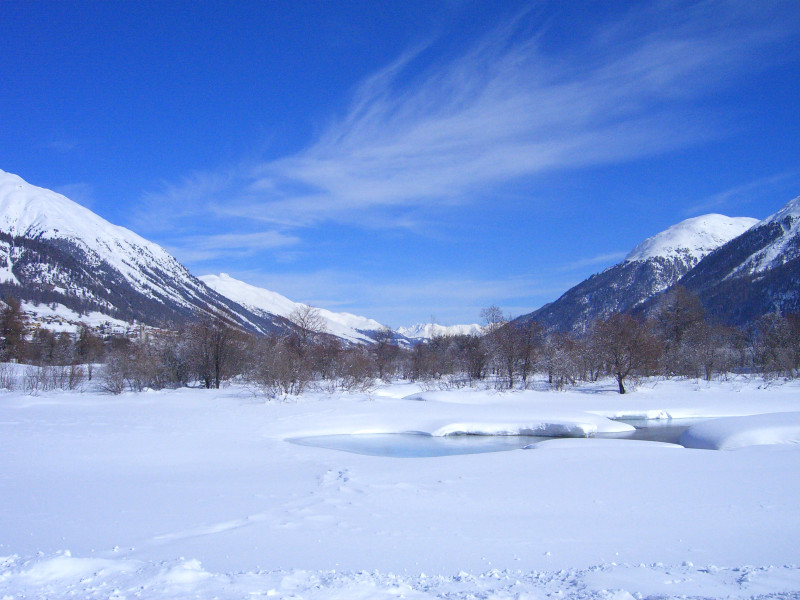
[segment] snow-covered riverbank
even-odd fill
[[[501,393],[469,390],[426,392],[411,384],[386,385],[369,394],[334,396],[313,393],[292,402],[267,402],[236,386],[217,391],[189,390],[112,396],[90,393],[49,393],[34,397],[9,392],[0,394],[0,557],[0,597],[207,597],[238,598],[264,596],[316,598],[455,597],[526,598],[562,591],[562,597],[601,598],[656,595],[746,598],[800,590],[800,447],[790,429],[779,435],[764,416],[752,420],[769,445],[749,445],[734,451],[695,450],[655,443],[597,439],[553,440],[527,450],[429,458],[385,458],[288,444],[285,438],[318,434],[416,431],[438,435],[455,431],[508,433],[565,429],[585,435],[621,427],[610,416],[728,417],[800,411],[800,383],[765,386],[761,380],[727,382],[648,382],[630,395],[618,396],[610,382],[567,392]],[[734,421],[739,433],[748,420]]]

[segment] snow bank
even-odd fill
[[[739,417],[733,417],[716,419],[694,425],[682,434],[680,442],[685,447],[690,448],[728,450],[751,446],[783,444],[800,444],[800,412],[785,412]]]
[[[27,563],[14,575],[21,580],[39,585],[47,583],[69,580],[78,580],[83,579],[101,574],[105,575],[114,574],[131,570],[129,563],[125,561],[91,558],[74,558],[68,550],[55,556],[44,559],[32,560]]]
[[[604,419],[596,420],[592,423],[590,415],[584,422],[571,422],[567,420],[553,422],[549,421],[532,420],[514,423],[510,422],[472,422],[450,423],[434,430],[430,434],[434,436],[459,435],[517,436],[574,437],[589,437],[599,432],[610,433],[617,433],[635,430],[633,426]]]
[[[594,449],[600,451],[610,448],[620,448],[630,450],[634,450],[637,445],[656,447],[675,450],[681,449],[681,446],[671,443],[653,441],[600,438],[595,438],[584,440],[565,438],[555,438],[541,441],[524,446],[524,449],[544,449],[548,450],[561,449]]]

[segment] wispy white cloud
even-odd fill
[[[219,205],[231,192],[238,179],[237,169],[228,169],[214,172],[195,172],[188,175],[178,182],[174,183],[163,182],[160,191],[145,193],[138,208],[130,217],[137,228],[152,231],[178,231],[186,228],[192,217],[202,216],[207,222],[214,218],[214,207]]]
[[[437,323],[448,324],[478,321],[481,308],[494,304],[501,305],[504,311],[516,315],[531,311],[564,291],[568,286],[548,290],[541,280],[534,277],[481,278],[453,275],[442,277],[427,275],[385,281],[338,269],[323,269],[304,273],[265,274],[261,272],[233,272],[233,276],[255,285],[278,292],[295,300],[336,311],[350,312],[373,318],[393,327],[409,325],[420,318],[437,317]],[[440,321],[437,316],[446,316],[447,322]]]
[[[71,152],[79,148],[80,144],[78,141],[69,139],[57,139],[46,143],[45,146],[50,149],[66,153]]]
[[[716,193],[703,199],[684,212],[688,215],[695,215],[714,210],[741,210],[748,204],[756,200],[770,196],[774,198],[776,211],[787,201],[796,196],[800,187],[800,170],[790,170],[744,183]],[[767,215],[741,215],[745,216],[756,216],[764,217]]]
[[[626,252],[612,252],[608,253],[604,253],[574,261],[562,267],[560,271],[569,271],[583,268],[591,266],[602,265],[609,266],[616,263],[625,258],[627,254]]]
[[[95,204],[95,197],[93,185],[83,182],[75,182],[54,187],[55,191],[84,206],[90,208]]]
[[[262,251],[284,249],[300,243],[300,238],[275,231],[265,231],[253,233],[234,233],[191,236],[176,239],[171,245],[176,248],[175,252],[179,259],[185,262],[200,262],[228,257],[240,257],[251,256]]]
[[[633,9],[612,23],[597,28],[594,35],[577,46],[560,50],[545,49],[546,33],[530,27],[537,13],[530,12],[491,32],[453,59],[435,60],[436,43],[411,50],[357,86],[345,114],[333,119],[303,151],[280,159],[241,166],[227,172],[196,175],[151,197],[160,204],[179,204],[184,211],[213,211],[221,218],[261,220],[280,228],[308,227],[329,220],[352,223],[378,222],[387,227],[396,226],[398,209],[461,204],[495,184],[554,170],[627,161],[685,146],[725,133],[731,125],[725,118],[701,113],[693,102],[735,81],[738,75],[761,66],[760,50],[791,33],[791,27],[775,18],[770,8],[742,2],[666,2]]]

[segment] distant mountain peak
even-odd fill
[[[421,323],[406,327],[401,327],[396,331],[401,335],[412,340],[425,340],[440,336],[461,335],[479,335],[483,333],[483,328],[477,324],[464,324],[448,326],[441,325],[434,323]]]
[[[707,214],[682,221],[651,237],[638,244],[626,257],[625,261],[640,261],[658,257],[669,259],[681,258],[696,263],[706,255],[744,232],[757,223],[757,219],[745,217],[730,217],[718,214]]]

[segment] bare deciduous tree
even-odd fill
[[[793,375],[793,371],[797,365],[795,347],[797,343],[794,339],[792,323],[786,318],[777,313],[771,313],[761,317],[754,325],[754,358],[756,365],[763,374],[769,377]]]
[[[596,347],[603,357],[608,369],[617,381],[620,394],[626,394],[625,381],[634,375],[643,374],[647,369],[652,367],[660,352],[660,344],[658,340],[650,331],[646,324],[628,314],[616,313],[606,319],[598,321],[595,325],[593,332],[593,337]]]
[[[189,351],[194,369],[206,388],[219,388],[222,381],[232,376],[241,358],[241,337],[233,326],[221,315],[216,314],[205,316],[188,327]]]
[[[692,335],[693,329],[702,328],[705,322],[705,313],[697,295],[689,291],[682,286],[675,286],[666,292],[659,302],[654,315],[654,323],[656,332],[663,342],[664,350],[662,357],[663,370],[666,376],[676,374],[687,375],[697,370],[697,365],[691,359],[692,350],[689,346],[698,338]]]
[[[556,333],[548,337],[542,353],[541,362],[547,373],[549,385],[556,389],[561,390],[567,385],[575,385],[577,381],[578,371],[575,352],[576,341],[567,333]]]
[[[523,384],[527,384],[529,376],[532,374],[539,360],[541,352],[545,342],[545,338],[544,327],[539,323],[529,319],[528,321],[515,324],[516,329],[516,333],[519,338],[520,358],[520,374]]]
[[[379,379],[387,381],[396,373],[396,360],[400,351],[398,347],[394,342],[394,335],[391,329],[387,327],[374,334],[372,339],[376,340],[371,349],[378,372]]]
[[[321,335],[326,332],[325,320],[322,316],[319,309],[308,305],[304,305],[296,309],[288,315],[287,319],[294,325],[296,333],[299,339],[299,344],[301,349],[305,349]]]

